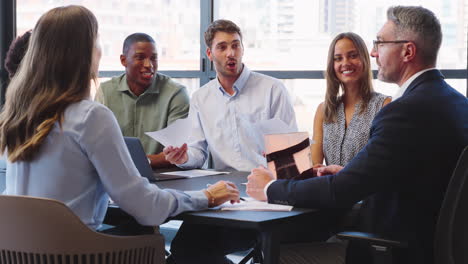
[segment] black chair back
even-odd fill
[[[448,186],[440,212],[438,222],[436,229],[434,245],[435,264],[464,264],[468,263],[468,145],[462,152]]]

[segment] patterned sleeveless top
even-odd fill
[[[382,107],[384,100],[388,98],[389,96],[374,92],[364,113],[360,114],[361,101],[355,105],[355,110],[347,128],[345,126],[345,118],[344,105],[342,102],[338,105],[337,114],[337,122],[326,124],[328,123],[323,122],[323,149],[326,165],[334,164],[344,166],[366,145],[369,137],[371,124],[376,115]],[[342,98],[337,99],[341,101]]]

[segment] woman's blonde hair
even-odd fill
[[[336,75],[334,68],[334,52],[336,44],[338,41],[345,38],[351,40],[356,48],[363,65],[363,75],[361,79],[359,93],[361,97],[362,101],[360,113],[363,113],[366,109],[373,93],[372,76],[369,53],[364,41],[359,35],[351,32],[339,33],[335,38],[334,38],[329,47],[327,63],[327,67],[325,75],[327,86],[324,105],[324,123],[332,123],[337,121],[337,110],[339,103],[339,93],[341,88],[343,94],[344,92],[344,87]]]
[[[90,87],[90,80],[97,80],[96,71],[93,67],[93,53],[97,38],[98,30],[98,23],[91,11],[81,6],[68,6],[55,8],[42,15],[35,27],[26,53],[17,73],[8,87],[4,109],[0,115],[0,148],[2,152],[8,151],[8,159],[12,162],[33,160],[50,131],[54,128],[56,121],[61,126],[65,110],[71,104],[89,97]]]

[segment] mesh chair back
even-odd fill
[[[464,264],[468,263],[468,145],[462,152],[455,169],[447,189],[443,203],[441,208],[435,236],[434,253],[435,251],[435,264]]]
[[[66,205],[56,200],[22,196],[10,196],[0,195],[0,264],[53,264],[92,264],[123,263],[127,264],[140,263],[165,263],[164,246],[164,239],[158,232],[150,235],[128,236],[114,236],[98,233],[84,225],[81,221]]]

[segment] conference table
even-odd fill
[[[314,222],[313,219],[319,213],[316,209],[294,208],[290,211],[226,211],[218,209],[210,209],[202,211],[183,213],[175,218],[194,224],[201,224],[221,226],[244,229],[250,229],[254,231],[258,234],[259,248],[263,253],[263,263],[272,264],[279,263],[279,253],[280,239],[283,235],[291,230],[297,230],[298,226],[306,228]],[[175,189],[184,191],[199,190],[206,188],[207,184],[212,184],[220,180],[226,180],[235,183],[238,187],[241,193],[241,197],[246,196],[246,185],[248,172],[232,172],[228,174],[215,175],[185,179],[158,181],[154,183],[159,187]]]

